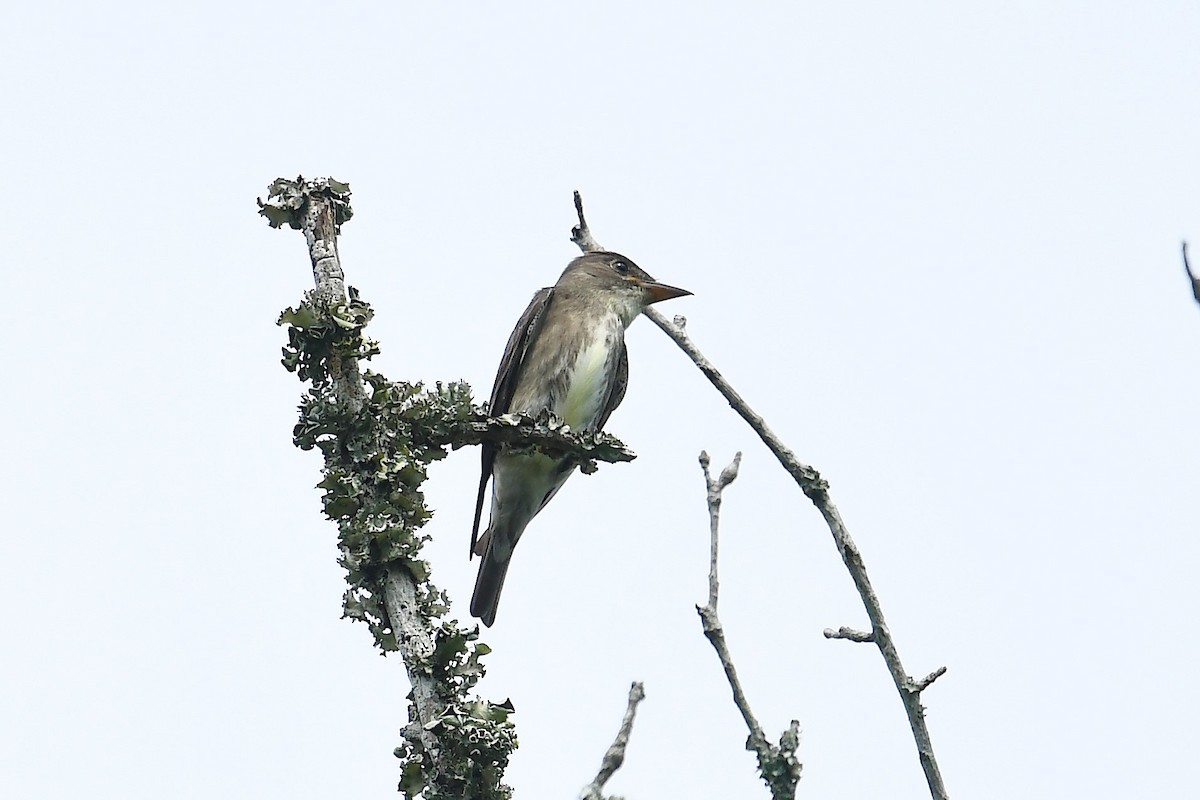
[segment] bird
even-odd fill
[[[627,257],[611,251],[593,251],[571,260],[554,286],[537,291],[507,341],[490,397],[489,414],[494,417],[521,412],[535,417],[547,410],[564,421],[572,431],[599,432],[625,395],[629,369],[624,332],[649,304],[693,293],[657,281]],[[484,442],[470,553],[481,556],[470,611],[488,627],[492,627],[512,554],[526,527],[569,478],[577,465],[569,458],[555,458],[535,452],[515,453]],[[488,480],[493,484],[489,523],[482,535],[478,534]]]

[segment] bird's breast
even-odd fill
[[[611,387],[612,375],[612,365],[619,343],[616,339],[621,332],[601,325],[583,345],[573,363],[566,366],[566,392],[557,413],[571,428],[577,430],[593,428],[602,410]]]

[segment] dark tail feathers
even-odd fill
[[[481,620],[485,626],[490,627],[494,624],[500,596],[509,564],[507,560],[501,562],[495,559],[489,547],[481,559],[470,607],[471,614]]]

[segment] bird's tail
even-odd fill
[[[488,547],[481,560],[470,607],[471,614],[481,620],[485,626],[491,627],[495,620],[499,600],[509,564],[509,559],[499,560],[492,547]]]

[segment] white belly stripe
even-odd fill
[[[599,331],[597,336],[580,353],[570,373],[568,380],[568,389],[560,415],[574,431],[592,427],[600,414],[604,399],[601,389],[609,354],[606,331]]]

